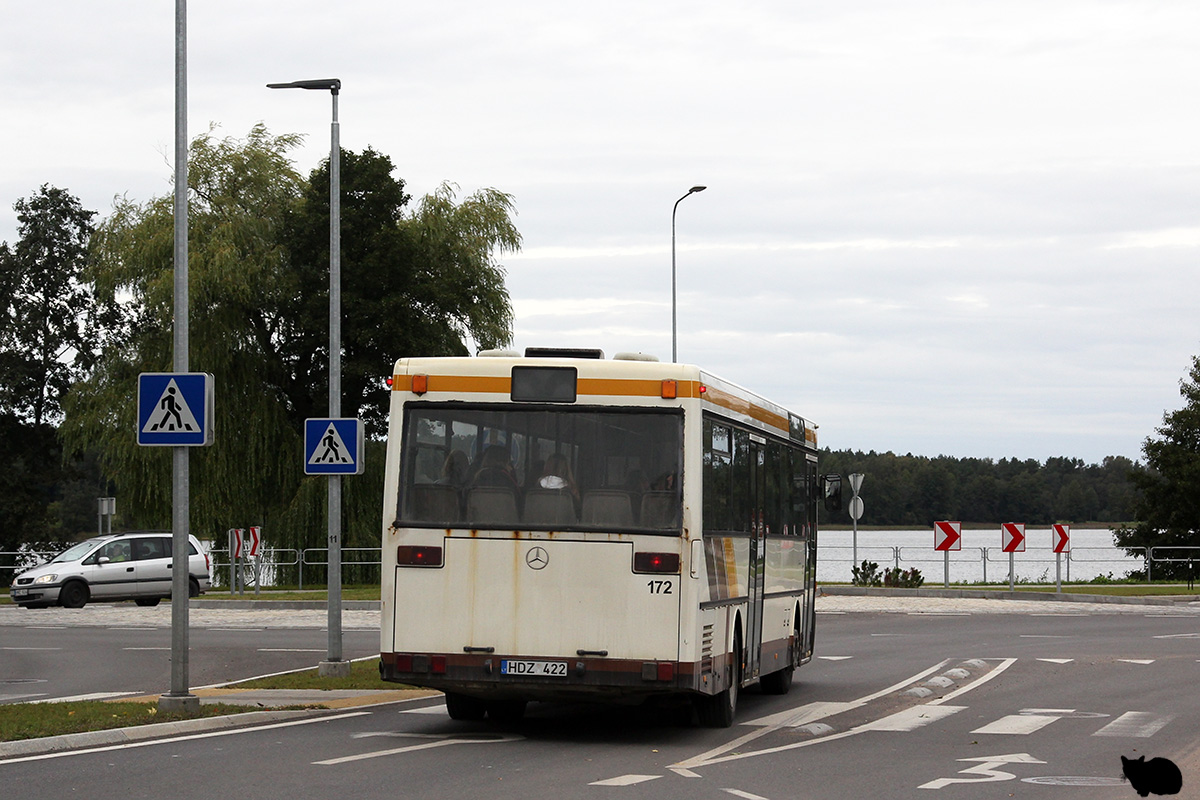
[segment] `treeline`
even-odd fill
[[[865,509],[859,524],[925,527],[943,519],[974,523],[1022,522],[1042,526],[1056,522],[1122,522],[1134,519],[1138,492],[1128,476],[1141,466],[1125,457],[1106,457],[1101,464],[1087,464],[1076,458],[1049,458],[1043,463],[1036,460],[936,457],[824,449],[821,455],[821,474],[837,473],[845,480],[851,472],[865,475],[860,493]],[[850,523],[846,510],[827,520],[833,523]],[[848,483],[844,485],[847,501],[850,494]]]

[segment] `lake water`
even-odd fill
[[[865,560],[878,563],[880,571],[898,564],[901,569],[919,568],[927,586],[941,586],[945,571],[943,553],[933,550],[934,535],[932,527],[922,530],[857,531],[858,564]],[[1113,546],[1113,535],[1109,529],[1071,529],[1071,556],[1062,555],[1062,580],[1084,580],[1111,573],[1114,578],[1123,578],[1128,571],[1143,568],[1143,559],[1126,556],[1124,551]],[[950,581],[961,583],[979,582],[985,579],[992,582],[1007,582],[1009,574],[1009,555],[1001,551],[1001,532],[998,524],[994,530],[963,530],[961,542],[962,550],[950,552]],[[1056,556],[1051,549],[1051,528],[1026,528],[1026,552],[1013,554],[1015,579],[1055,582]],[[818,582],[849,582],[852,578],[853,550],[851,530],[821,530],[818,536]]]

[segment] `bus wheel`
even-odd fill
[[[741,681],[741,651],[740,638],[735,640],[734,652],[730,654],[732,661],[730,687],[714,695],[702,695],[696,698],[695,706],[699,723],[704,727],[727,728],[733,724]]]
[[[459,721],[478,721],[484,718],[487,708],[483,701],[476,698],[451,692],[446,692],[445,697],[447,712],[451,719]]]
[[[491,720],[501,725],[515,724],[521,721],[525,713],[527,702],[523,700],[501,700],[486,703],[486,713]]]

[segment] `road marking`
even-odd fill
[[[770,716],[771,723],[763,726],[758,730],[744,735],[725,744],[670,766],[672,770],[680,774],[691,773],[692,768],[786,750],[841,738],[861,732],[857,729],[789,745],[757,751],[741,752],[745,745],[761,737],[785,727],[790,727],[793,720],[813,721],[831,714],[819,714],[818,704],[807,704],[791,711]],[[845,704],[843,710],[855,708],[917,682],[946,666],[952,660],[946,659],[911,677],[879,691]],[[825,704],[826,708],[844,704]]]
[[[107,627],[107,630],[114,631],[152,631],[159,630],[158,628],[150,627],[140,627],[118,626]]]
[[[324,653],[328,651],[325,648],[317,649],[282,648],[259,648],[256,652],[267,653],[273,652],[286,653]]]
[[[60,647],[49,647],[27,646],[5,646],[0,648],[1,650],[16,651],[58,651],[63,649]]]
[[[387,731],[355,734],[351,737],[355,739],[378,737],[425,739],[424,743],[312,762],[313,765],[330,766],[387,756],[407,753],[460,744],[484,744],[519,741],[525,738],[514,734],[484,734],[438,735]]]
[[[1062,638],[1071,638],[1066,635],[1020,635],[1019,638],[1041,638],[1045,639]]]
[[[592,782],[587,785],[600,786],[628,786],[635,785],[657,779],[663,777],[659,775],[630,774],[610,779]]]
[[[735,789],[729,788],[724,788],[722,791],[745,800],[766,800],[768,799],[761,796]]]
[[[212,632],[260,632],[265,629],[261,628],[237,627],[239,628],[208,628],[206,629]]]
[[[172,647],[166,646],[168,647],[123,647],[122,650],[129,651],[171,651]]]
[[[68,626],[25,626],[25,629],[30,630],[66,630]]]
[[[1154,663],[1155,659],[1117,659],[1118,661],[1128,663],[1142,665],[1149,665]]]
[[[906,709],[875,721],[867,723],[860,727],[865,730],[903,732],[908,732],[948,717],[968,707],[965,706],[951,706],[947,705],[933,706],[924,704]]]
[[[922,789],[941,789],[948,785],[959,783],[975,783],[1012,780],[1016,778],[1015,774],[995,769],[997,767],[1012,763],[1044,764],[1045,762],[1034,758],[1027,753],[994,756],[963,759],[957,759],[961,762],[982,762],[975,766],[966,769],[960,770],[958,774],[965,774],[973,776],[966,778],[944,778],[929,782],[918,787]],[[972,777],[976,775],[983,777]]]
[[[1019,714],[1015,715],[1008,715],[972,731],[977,734],[1026,735],[1033,733],[1043,728],[1061,717],[1057,716],[1030,714]]]
[[[1058,664],[1062,665],[1063,664],[1072,663],[1074,659],[1038,658],[1035,660],[1046,662]]]
[[[1159,635],[1152,637],[1158,639],[1190,638],[1200,638],[1200,633],[1187,633],[1185,634]]]
[[[1160,716],[1149,712],[1127,712],[1091,735],[1095,736],[1144,738],[1150,737],[1174,719],[1173,715]]]
[[[847,660],[853,658],[852,656],[819,656],[816,658],[821,659],[834,661]]]

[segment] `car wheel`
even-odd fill
[[[194,598],[200,596],[200,587],[198,581],[194,578],[189,578],[189,597]]]
[[[157,597],[143,597],[135,599],[135,604],[142,607],[153,607],[158,605],[161,598]]]
[[[76,609],[84,607],[90,597],[90,593],[86,584],[80,581],[70,581],[61,588],[60,592],[59,601],[61,606],[68,608]]]

